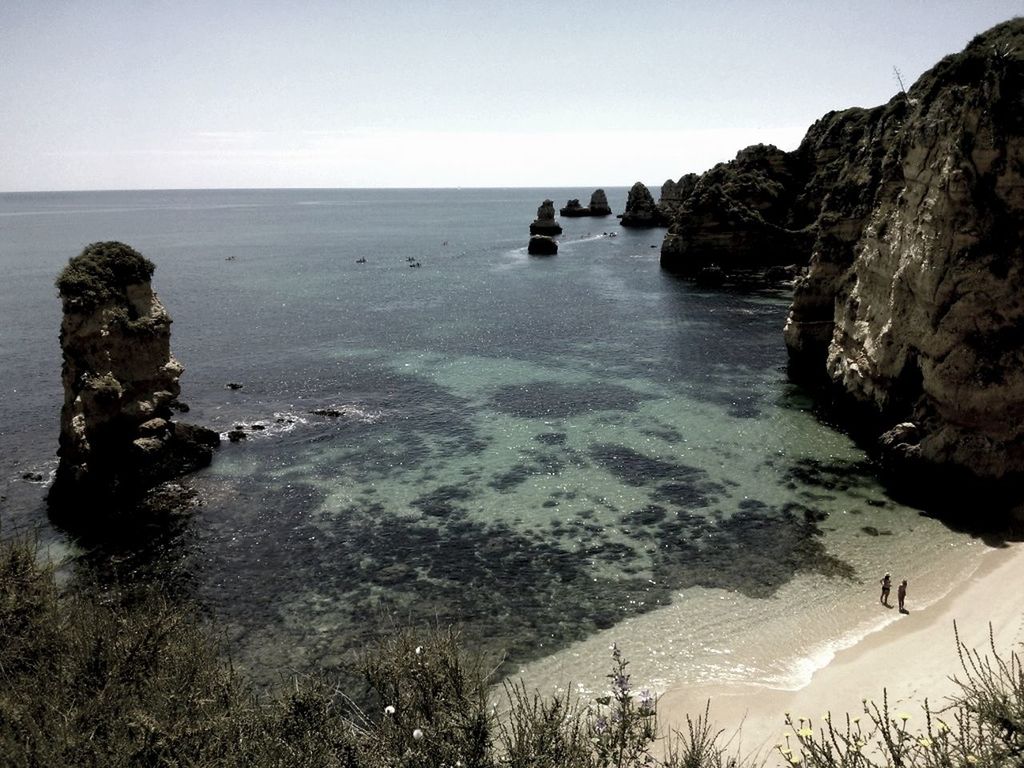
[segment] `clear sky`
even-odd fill
[[[882,104],[899,89],[892,68],[898,67],[908,85],[935,62],[993,24],[1024,13],[1024,0],[789,0],[559,1],[397,0],[0,0],[0,191],[161,188],[276,187],[617,186],[640,180],[652,185],[730,158],[743,146],[761,141],[793,149],[810,123],[831,109]]]

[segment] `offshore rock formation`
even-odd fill
[[[531,255],[544,256],[548,256],[557,254],[558,248],[558,244],[552,237],[541,235],[535,235],[530,238],[528,246],[528,253]]]
[[[655,203],[649,190],[644,184],[638,181],[633,185],[628,194],[625,210],[620,219],[623,227],[646,228],[667,226],[667,220]]]
[[[771,145],[755,145],[740,151],[734,160],[717,165],[695,180],[684,178],[667,189],[672,221],[661,250],[661,265],[665,270],[693,278],[711,265],[722,269],[724,274],[765,270],[773,266],[807,263],[814,237],[814,227],[821,201],[827,189],[815,179],[829,167],[828,158],[814,142],[806,139],[796,151],[787,153]],[[841,148],[833,146],[832,151],[838,154]],[[682,202],[675,202],[684,194]]]
[[[590,216],[590,209],[586,207],[581,206],[579,199],[569,199],[565,207],[559,209],[559,215],[565,217],[583,217]]]
[[[559,215],[565,217],[579,217],[602,216],[611,215],[611,210],[608,204],[606,194],[603,189],[597,189],[591,196],[590,205],[585,207],[580,204],[579,199],[569,199],[565,207],[559,209]]]
[[[784,334],[795,373],[826,377],[846,403],[856,403],[858,418],[866,414],[888,466],[923,486],[949,488],[949,482],[1011,480],[1010,487],[1024,478],[1024,95],[1024,19],[1014,19],[976,37],[961,53],[946,57],[908,89],[880,108],[832,113],[813,126],[803,144],[820,163],[806,198],[822,198],[809,272],[798,284]]]
[[[695,173],[689,173],[681,177],[678,182],[668,179],[663,183],[658,203],[658,207],[666,217],[670,219],[680,210],[695,188],[700,176]]]
[[[599,217],[602,216],[609,216],[612,212],[608,202],[606,194],[604,190],[599,188],[592,193],[589,208],[591,216]]]
[[[550,236],[558,235],[562,233],[562,227],[555,220],[555,212],[553,200],[548,199],[543,201],[537,212],[537,218],[530,224],[530,234]]]
[[[219,438],[212,430],[171,421],[172,407],[180,391],[179,378],[184,369],[171,354],[169,344],[171,319],[149,284],[154,265],[129,246],[115,242],[94,243],[69,262],[56,281],[64,308],[60,337],[63,355],[62,378],[65,398],[61,413],[59,466],[48,498],[55,513],[70,519],[86,505],[91,517],[115,516],[132,508],[155,485],[208,464]]]

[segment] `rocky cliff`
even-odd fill
[[[612,212],[607,199],[604,189],[599,188],[592,193],[589,206],[591,216],[599,217],[611,215]]]
[[[648,188],[643,183],[638,181],[631,188],[628,193],[624,213],[620,215],[622,227],[646,228],[667,226],[668,221],[656,204]]]
[[[171,420],[172,406],[180,391],[179,381],[183,368],[170,352],[170,317],[149,284],[155,265],[129,246],[115,242],[93,243],[67,265],[56,281],[64,309],[60,337],[63,356],[62,377],[65,401],[62,408],[58,471],[49,498],[55,512],[68,518],[87,511],[91,518],[123,512],[159,483],[208,464],[219,440],[216,432]]]
[[[553,201],[549,199],[545,199],[539,207],[537,213],[537,217],[530,225],[530,234],[534,235],[553,236],[562,234],[562,227],[555,219],[555,210]]]
[[[807,186],[813,166],[805,161],[806,147],[790,154],[770,145],[756,145],[740,151],[734,160],[717,165],[699,178],[684,201],[676,204],[673,220],[662,246],[661,263],[666,270],[685,275],[697,275],[703,268],[713,265],[729,272],[807,261],[812,239],[811,226],[818,211],[807,211],[796,202]]]
[[[1015,19],[978,36],[960,53],[946,58],[886,105],[870,110],[849,110],[828,115],[813,127],[804,142],[828,167],[809,183],[821,198],[808,274],[798,284],[784,334],[795,372],[825,377],[842,397],[869,417],[888,465],[916,477],[991,480],[1024,476],[1024,52],[1024,19]]]
[[[603,189],[597,189],[592,193],[589,206],[584,207],[580,203],[579,199],[569,199],[565,207],[559,209],[559,215],[565,217],[601,217],[611,215],[611,210],[608,203],[606,194]]]
[[[663,183],[658,203],[658,207],[667,218],[672,218],[679,210],[692,193],[701,176],[695,173],[684,174],[678,181],[669,179]]]

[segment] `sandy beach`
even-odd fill
[[[891,711],[911,714],[910,727],[922,723],[921,704],[926,696],[933,710],[958,689],[950,677],[961,672],[954,635],[954,621],[964,644],[983,653],[989,649],[989,625],[997,651],[1007,656],[1024,638],[1024,546],[1015,544],[986,552],[974,573],[956,590],[923,610],[915,610],[913,582],[909,586],[907,602],[909,613],[837,654],[830,664],[815,672],[809,684],[797,691],[774,690],[763,686],[732,684],[668,689],[658,702],[662,726],[686,730],[686,714],[702,714],[707,700],[711,700],[711,720],[731,738],[730,749],[745,755],[770,752],[786,730],[783,713],[813,719],[815,730],[827,711],[837,718],[843,713],[862,714],[864,698],[881,702],[884,688],[887,692]],[[889,602],[896,604],[896,581]]]

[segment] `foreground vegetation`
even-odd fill
[[[359,706],[328,680],[296,679],[275,695],[262,695],[232,668],[198,617],[152,593],[128,594],[78,587],[61,592],[50,569],[37,561],[33,546],[0,544],[0,764],[16,766],[319,766],[513,768],[718,768],[753,764],[728,752],[728,741],[709,724],[708,712],[687,721],[686,731],[660,736],[654,695],[633,685],[621,652],[613,646],[608,695],[586,703],[569,694],[542,696],[512,682],[496,693],[487,667],[464,652],[451,630],[433,630],[419,637],[400,631],[363,656],[359,667],[373,703]],[[807,721],[790,722],[792,735],[760,762],[828,767],[923,766],[1019,766],[1024,764],[1024,676],[1017,654],[983,656],[962,647],[961,696],[942,713],[929,712],[922,732],[908,730],[906,716],[890,713],[884,697],[881,706],[865,703],[865,716],[823,721],[816,729]]]

